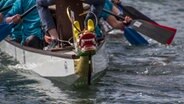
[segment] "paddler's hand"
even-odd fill
[[[3,20],[3,15],[4,14],[0,13],[0,24]]]
[[[132,20],[132,18],[128,16],[125,16],[123,23],[126,25],[129,25]]]
[[[7,17],[6,20],[7,24],[8,23],[12,22],[17,24],[18,23],[21,21],[21,16],[18,14],[15,15],[11,17]]]

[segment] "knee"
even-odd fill
[[[37,7],[40,7],[43,1],[44,0],[36,0],[36,3]]]
[[[56,0],[36,0],[36,5],[39,7],[48,7],[50,5],[56,4],[55,3]]]
[[[39,10],[43,8],[45,8],[45,4],[46,0],[36,0],[36,5],[38,9]]]
[[[37,6],[41,6],[43,4],[44,0],[36,0],[36,4]]]

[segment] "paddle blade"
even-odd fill
[[[147,40],[144,39],[141,35],[131,28],[127,27],[125,27],[124,30],[124,34],[127,40],[133,45],[145,45],[149,44]]]
[[[174,38],[177,31],[176,29],[171,27],[165,26],[158,24],[152,23],[166,29],[172,31],[173,32],[173,36],[172,36],[167,40],[167,44],[171,44]]]
[[[137,31],[143,34],[144,35],[145,35],[163,44],[169,44],[167,45],[171,44],[172,41],[176,33],[176,29],[170,27],[164,26],[158,24],[152,23],[142,20],[135,20],[131,22],[130,26]]]
[[[3,23],[1,24],[0,25],[0,42],[8,36],[11,32],[11,30],[15,24],[11,23],[12,24]]]

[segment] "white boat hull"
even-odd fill
[[[6,41],[2,41],[0,44],[0,46],[1,50],[7,53],[12,56],[23,65],[28,69],[40,75],[40,76],[52,79],[63,82],[69,85],[74,83],[75,81],[79,79],[80,75],[79,77],[76,73],[75,63],[75,59],[71,58],[61,57],[56,56],[52,56],[35,52],[24,49],[25,48],[18,47]],[[92,80],[95,80],[100,74],[98,73],[103,73],[104,71],[108,66],[108,58],[106,53],[105,55],[105,45],[103,45],[92,58]],[[72,52],[66,52],[65,54],[67,55],[74,54],[74,52],[70,51]]]

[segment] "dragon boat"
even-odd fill
[[[56,10],[50,9],[55,17],[57,26],[57,30],[60,35],[61,42],[66,42],[71,44],[63,48],[59,48],[51,50],[45,50],[37,49],[25,46],[22,45],[14,41],[9,37],[8,37],[0,43],[0,47],[1,51],[6,52],[21,64],[25,66],[30,70],[41,76],[57,82],[67,84],[65,85],[84,86],[89,85],[93,83],[98,79],[104,75],[108,66],[109,62],[108,56],[106,50],[105,52],[106,46],[106,36],[99,42],[96,41],[94,33],[94,23],[92,20],[88,20],[88,29],[84,29],[83,22],[85,17],[77,15],[83,12],[82,2],[78,2],[78,0],[75,0],[71,3],[63,0],[59,0],[56,4]],[[78,42],[79,39],[84,38],[84,40],[87,35],[94,36],[87,40]],[[82,49],[78,44],[82,44],[87,43]],[[67,10],[68,7],[70,7],[70,10],[61,12],[61,10]],[[104,32],[103,34],[104,36],[108,33]]]

